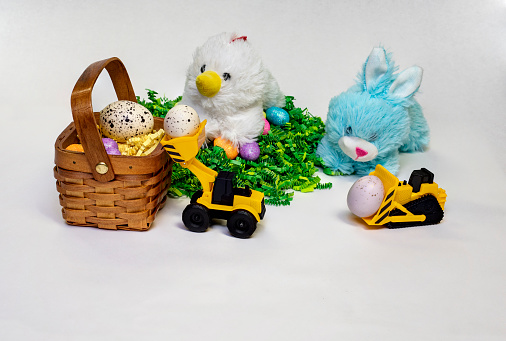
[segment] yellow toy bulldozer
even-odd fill
[[[433,182],[434,175],[428,170],[424,168],[413,171],[408,182],[404,181],[402,182],[382,166],[377,164],[375,170],[369,174],[375,176],[382,181],[385,191],[385,196],[377,212],[373,216],[362,218],[368,225],[384,225],[390,228],[397,228],[424,225],[430,225],[439,223],[443,219],[444,213],[444,207],[446,200],[446,191]]]
[[[172,138],[166,135],[160,142],[173,160],[196,175],[202,186],[202,190],[198,191],[192,196],[190,204],[184,210],[182,216],[183,222],[190,231],[197,232],[206,232],[212,218],[226,219],[228,228],[232,236],[239,238],[249,238],[256,229],[257,222],[263,219],[266,211],[263,193],[249,188],[233,188],[233,181],[235,174],[231,172],[222,171],[218,173],[203,164],[195,158],[205,139],[205,128],[206,120],[204,120],[194,135]]]

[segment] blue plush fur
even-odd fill
[[[421,68],[415,66],[396,74],[397,68],[391,58],[391,54],[387,54],[383,48],[375,48],[370,54],[357,78],[356,84],[345,92],[331,99],[326,124],[326,132],[317,149],[317,154],[323,159],[325,166],[332,170],[346,174],[366,175],[374,170],[377,164],[381,164],[395,175],[399,168],[399,151],[404,152],[422,151],[429,144],[429,128],[423,115],[421,107],[413,96],[418,90],[421,80],[422,72]]]

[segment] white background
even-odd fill
[[[506,340],[506,204],[506,129],[505,62],[506,4],[505,0],[457,1],[195,1],[0,1],[0,140],[1,144],[0,247],[0,340],[497,340]],[[402,155],[399,179],[407,179],[412,170],[426,167],[435,173],[435,181],[449,193],[443,222],[435,226],[393,230],[368,228],[346,208],[346,193],[356,177],[320,177],[335,184],[331,190],[296,195],[290,207],[270,207],[253,238],[244,241],[229,236],[226,227],[217,225],[201,235],[185,230],[180,215],[189,199],[170,199],[149,232],[110,231],[66,225],[62,218],[53,176],[54,140],[71,121],[70,92],[83,70],[94,61],[116,56],[124,61],[137,94],[146,98],[146,87],[172,98],[182,94],[186,68],[191,62],[193,50],[211,35],[230,30],[249,37],[285,93],[296,97],[296,104],[325,119],[329,99],[348,88],[372,48],[383,43],[402,70],[414,64],[424,67],[424,77],[418,97],[431,128],[431,146],[425,153]],[[100,78],[94,91],[94,104],[96,111],[115,99],[108,75]]]

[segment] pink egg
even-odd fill
[[[257,160],[260,154],[260,148],[257,142],[252,142],[245,144],[241,145],[240,151],[240,155],[243,159],[251,161],[253,161]]]
[[[266,118],[264,118],[264,126],[263,135],[269,134],[268,133],[270,130],[270,124]]]

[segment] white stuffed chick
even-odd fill
[[[227,140],[235,147],[239,147],[244,144],[253,142],[262,133],[264,126],[263,110],[272,106],[285,107],[285,97],[274,78],[264,65],[261,59],[244,36],[239,36],[234,33],[223,33],[210,38],[194,52],[193,61],[187,70],[185,87],[180,104],[187,105],[195,109],[202,120],[207,119],[206,136],[208,141],[220,137]]]

